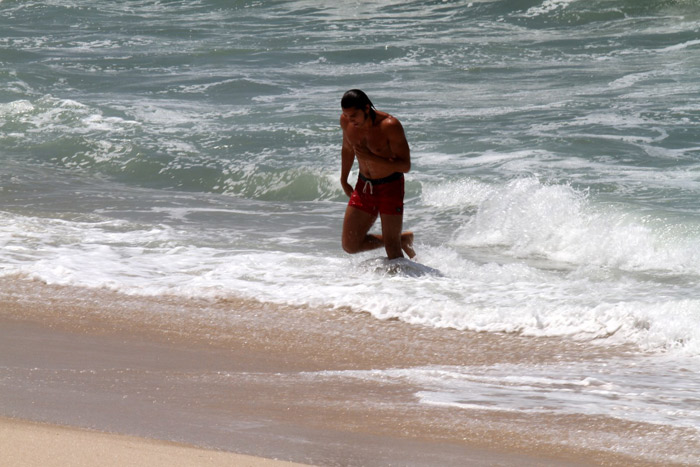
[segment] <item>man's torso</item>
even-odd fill
[[[356,152],[365,148],[375,155],[390,160],[393,156],[386,133],[382,126],[388,123],[388,119],[394,119],[394,117],[383,112],[378,112],[374,123],[368,129],[357,128],[352,125],[347,125],[345,129],[347,138],[355,151]],[[358,158],[360,172],[367,178],[376,179],[385,177],[390,175],[394,172],[381,167],[369,161],[365,161]]]

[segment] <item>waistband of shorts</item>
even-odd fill
[[[359,175],[359,179],[365,182],[369,182],[373,185],[378,185],[395,181],[399,180],[403,178],[404,174],[400,172],[396,172],[388,176],[377,179],[371,179],[366,177],[360,173]]]

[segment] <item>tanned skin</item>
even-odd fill
[[[363,108],[343,108],[340,123],[343,133],[341,172],[340,183],[349,198],[353,191],[353,187],[347,180],[355,159],[358,161],[360,173],[370,179],[384,178],[396,172],[407,173],[411,169],[410,149],[401,124],[398,119],[384,112],[377,111],[374,120],[370,117],[370,105]],[[381,214],[382,235],[367,234],[378,217],[349,205],[346,210],[343,226],[342,239],[343,249],[350,254],[384,247],[389,260],[402,257],[404,252],[411,258],[416,255],[412,247],[413,239],[413,232],[402,232],[403,214],[392,215]]]

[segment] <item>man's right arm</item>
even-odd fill
[[[341,175],[340,180],[342,188],[348,197],[351,196],[353,189],[347,180],[353,165],[355,157],[354,149],[347,139],[345,133],[345,125],[341,117],[341,126],[343,129],[343,140],[341,152]]]

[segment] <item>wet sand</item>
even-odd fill
[[[427,328],[394,321],[379,321],[365,314],[338,310],[283,307],[248,301],[187,300],[173,297],[133,297],[102,290],[96,291],[47,285],[15,278],[0,279],[0,416],[185,444],[206,449],[318,465],[668,465],[616,451],[613,440],[607,447],[603,439],[636,439],[645,444],[667,435],[659,427],[607,418],[462,410],[418,403],[415,388],[409,384],[327,376],[340,371],[415,367],[425,365],[489,365],[501,362],[538,362],[601,358],[610,352],[624,353],[626,349],[606,349],[582,343]]]

